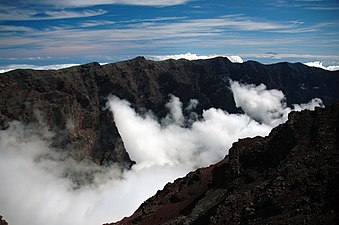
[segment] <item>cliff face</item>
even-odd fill
[[[163,106],[169,98],[168,94],[173,94],[177,96],[185,103],[194,98],[199,100],[198,111],[211,107],[221,108],[231,112],[238,112],[234,102],[232,93],[229,87],[229,79],[247,83],[259,84],[263,83],[269,88],[281,89],[287,97],[288,104],[306,102],[315,97],[321,98],[326,106],[339,99],[339,71],[331,72],[298,64],[283,63],[271,65],[263,65],[253,61],[235,65],[225,58],[218,58],[207,60],[190,61],[184,60],[170,60],[159,62],[150,61],[140,57],[129,61],[110,64],[101,66],[97,63],[92,63],[80,66],[54,71],[17,70],[6,73],[0,75],[0,129],[6,129],[10,120],[18,120],[28,123],[34,122],[49,129],[55,133],[54,146],[64,149],[68,149],[75,158],[80,159],[88,158],[100,164],[115,162],[130,166],[132,162],[124,149],[123,144],[115,126],[111,113],[105,109],[108,95],[114,94],[133,103],[134,107],[151,109],[160,116],[167,114]]]
[[[268,137],[259,137],[243,139],[233,145],[225,159],[216,164],[206,168],[199,169],[172,183],[167,184],[164,189],[142,204],[132,216],[114,224],[195,224],[261,224],[339,224],[339,193],[338,189],[339,181],[339,103],[327,109],[318,108],[314,111],[304,111],[290,114],[288,122],[273,129]]]

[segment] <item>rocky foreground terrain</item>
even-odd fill
[[[162,191],[158,191],[156,195],[144,202],[133,215],[113,224],[141,224],[145,225],[160,224],[183,224],[187,225],[226,224],[230,225],[241,224],[255,224],[259,225],[270,224],[323,224],[330,225],[339,224],[339,103],[326,109],[317,108],[313,111],[291,112],[287,122],[273,129],[268,137],[247,138],[234,143],[227,156],[220,162],[207,168],[202,168],[190,173],[186,176],[166,185]]]
[[[128,61],[102,65],[94,63],[58,70],[39,71],[35,70],[17,70],[6,73],[0,74],[0,129],[7,129],[9,121],[16,120],[46,128],[55,133],[53,140],[54,147],[67,150],[77,160],[89,159],[100,165],[107,165],[113,162],[117,162],[126,167],[130,167],[133,162],[125,150],[110,111],[105,109],[108,95],[115,95],[123,99],[127,99],[137,109],[147,108],[152,110],[160,117],[167,113],[164,106],[169,98],[169,93],[179,97],[183,103],[187,104],[190,99],[196,99],[200,102],[196,111],[212,107],[224,109],[231,113],[239,111],[234,102],[233,95],[229,87],[229,79],[245,83],[258,85],[263,83],[270,89],[278,89],[283,91],[286,96],[288,105],[307,102],[315,97],[321,98],[325,106],[339,100],[339,71],[333,72],[308,67],[300,63],[281,63],[270,65],[264,65],[257,62],[251,61],[240,64],[231,62],[226,58],[217,58],[206,60],[189,61],[185,60],[168,60],[159,62],[147,60],[141,56]]]

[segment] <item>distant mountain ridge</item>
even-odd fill
[[[0,129],[6,129],[10,120],[18,120],[27,123],[34,122],[46,127],[56,133],[53,145],[60,148],[68,149],[76,159],[90,159],[102,165],[118,162],[128,167],[133,163],[124,148],[110,111],[105,109],[108,95],[115,95],[132,103],[134,107],[140,109],[144,108],[153,110],[157,115],[162,116],[166,114],[164,106],[171,94],[178,96],[185,105],[190,99],[196,99],[200,102],[196,111],[212,107],[224,109],[231,113],[242,111],[236,107],[229,85],[229,79],[245,83],[258,85],[263,83],[270,89],[278,89],[283,91],[286,96],[288,105],[306,102],[315,97],[321,98],[326,106],[339,100],[339,71],[332,72],[306,66],[300,63],[281,63],[269,65],[264,65],[254,61],[250,61],[243,63],[233,63],[222,57],[205,60],[198,60],[194,61],[182,60],[150,61],[140,56],[131,60],[104,65],[96,63],[91,63],[59,70],[50,70],[40,71],[27,69],[11,71],[0,75]]]

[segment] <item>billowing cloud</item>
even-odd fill
[[[269,131],[271,127],[264,124],[259,124],[246,115],[232,115],[220,109],[216,109],[212,108],[204,111],[201,120],[197,120],[192,123],[188,123],[190,118],[184,118],[181,109],[182,104],[177,97],[173,96],[168,105],[170,113],[159,123],[157,118],[154,118],[154,114],[139,115],[131,108],[129,103],[116,97],[112,97],[109,102],[109,106],[113,113],[115,122],[122,137],[126,148],[131,158],[138,163],[134,166],[136,169],[145,168],[155,165],[166,165],[175,166],[185,164],[191,168],[195,168],[208,165],[217,161],[224,157],[232,143],[241,137],[260,135],[266,135]],[[170,117],[173,122],[168,122]],[[187,124],[190,126],[183,126]]]
[[[228,55],[226,56],[231,62],[236,63],[243,63],[243,60],[240,56],[236,55]]]
[[[198,103],[197,100],[191,100],[186,106],[178,98],[172,95],[166,106],[169,114],[163,118],[159,118],[152,112],[140,114],[126,101],[113,96],[109,98],[108,107],[113,113],[114,120],[130,157],[137,162],[130,170],[125,170],[113,164],[109,167],[101,167],[87,161],[76,161],[64,151],[49,147],[54,135],[47,132],[43,124],[25,126],[18,122],[11,122],[8,130],[0,130],[0,212],[11,225],[28,225],[57,224],[72,225],[76,224],[87,225],[100,224],[117,220],[134,212],[140,204],[168,182],[177,178],[196,168],[209,165],[222,159],[227,153],[233,142],[240,138],[261,135],[267,135],[276,123],[276,113],[284,114],[288,111],[284,102],[284,95],[277,90],[266,90],[265,86],[244,85],[233,81],[231,85],[238,106],[243,108],[245,114],[230,114],[223,110],[214,108],[204,110],[201,116],[197,117],[193,110]],[[296,110],[320,104],[319,99],[307,104],[294,106]],[[253,102],[247,102],[242,99],[250,93]]]
[[[185,174],[189,169],[179,165],[179,167],[157,166],[137,172],[133,171],[124,171],[114,164],[109,167],[102,167],[86,161],[77,162],[64,152],[50,147],[50,140],[40,133],[40,128],[27,127],[17,122],[11,122],[8,130],[0,132],[0,176],[1,180],[0,193],[0,211],[11,225],[40,225],[44,224],[55,225],[60,224],[71,225],[78,224],[87,225],[100,224],[120,219],[124,216],[132,213],[142,202],[164,186],[167,182],[172,181],[176,178]]]
[[[311,62],[303,63],[306,65],[310,67],[315,67],[320,68],[325,70],[334,71],[339,70],[339,65],[326,66],[322,64],[324,63],[319,61],[313,61],[315,62]]]
[[[322,100],[318,98],[313,98],[310,102],[306,103],[298,104],[293,104],[293,111],[301,111],[306,109],[313,110],[314,110],[315,107],[324,107]]]
[[[169,124],[174,123],[180,126],[183,126],[184,124],[184,120],[185,120],[182,109],[183,106],[182,103],[178,97],[171,95],[170,95],[171,97],[170,101],[166,104],[166,108],[168,108],[170,112],[167,116],[167,117],[162,120],[162,123],[165,124]]]
[[[208,59],[218,57],[227,57],[231,62],[236,63],[243,63],[243,59],[239,56],[235,55],[220,55],[216,54],[208,55],[199,55],[191,53],[183,53],[185,54],[169,55],[150,56],[147,57],[154,60],[159,60],[176,59],[174,60],[183,59],[191,60]]]
[[[236,81],[230,81],[232,91],[234,95],[234,99],[237,107],[241,107],[245,113],[255,120],[271,126],[275,126],[282,123],[286,121],[288,114],[292,109],[286,105],[285,97],[282,91],[274,89],[268,91],[264,84],[258,85],[260,86],[242,84]],[[306,104],[294,105],[294,110],[299,111],[305,109],[313,109],[317,106],[322,107],[323,105],[321,99],[315,98]]]

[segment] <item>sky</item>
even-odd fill
[[[91,62],[114,62],[133,58],[141,55],[151,59],[158,59],[163,56],[184,54],[240,56],[244,60],[255,60],[265,63],[273,63],[278,61],[303,62],[317,62],[326,66],[339,65],[339,1],[329,0],[259,0],[255,1],[245,0],[105,0],[92,1],[88,0],[62,0],[58,1],[46,0],[2,0],[0,4],[0,65],[24,64],[37,65],[72,64],[79,64]]]

